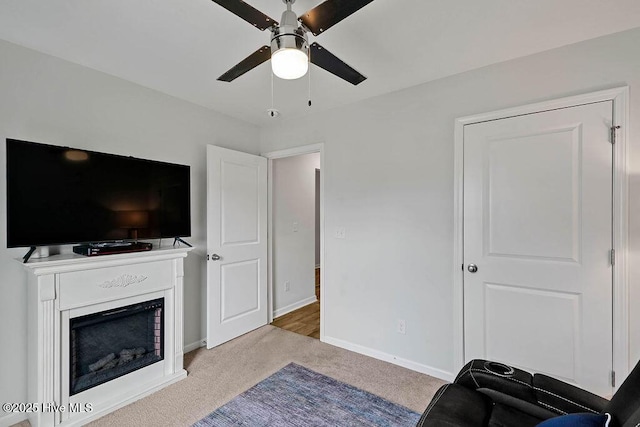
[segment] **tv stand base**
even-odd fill
[[[36,246],[31,246],[28,252],[23,257],[23,263],[27,263],[30,258],[36,250]]]
[[[175,237],[174,239],[173,246],[175,246],[177,242],[178,243],[182,243],[188,246],[189,247],[193,247],[193,246],[181,238],[179,237]]]

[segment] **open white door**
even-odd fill
[[[262,157],[209,145],[207,149],[207,348],[211,348],[259,327],[267,324],[267,160]]]

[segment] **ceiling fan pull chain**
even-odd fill
[[[308,71],[308,105],[310,108],[312,104],[311,97],[311,68],[313,68],[309,66]],[[311,62],[311,50],[309,50],[308,54],[309,62]]]
[[[271,74],[271,108],[273,111],[274,107],[274,75],[272,71]]]

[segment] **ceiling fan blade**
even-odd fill
[[[248,22],[261,30],[264,30],[278,24],[278,22],[241,0],[211,0]]]
[[[271,55],[270,47],[266,45],[260,48],[236,65],[219,77],[217,80],[221,81],[230,82],[256,67],[266,61],[270,59]]]
[[[310,47],[310,61],[314,64],[339,77],[356,86],[367,78],[350,66],[345,63],[323,47],[316,42],[313,42]]]
[[[327,0],[299,17],[299,21],[303,23],[315,36],[326,31],[331,27],[349,16],[374,0]]]

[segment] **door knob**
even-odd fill
[[[478,267],[474,264],[469,264],[468,267],[468,271],[471,273],[476,273],[478,271]]]
[[[218,255],[216,254],[212,254],[214,255],[211,255],[211,260],[214,261],[220,260],[222,258]]]

